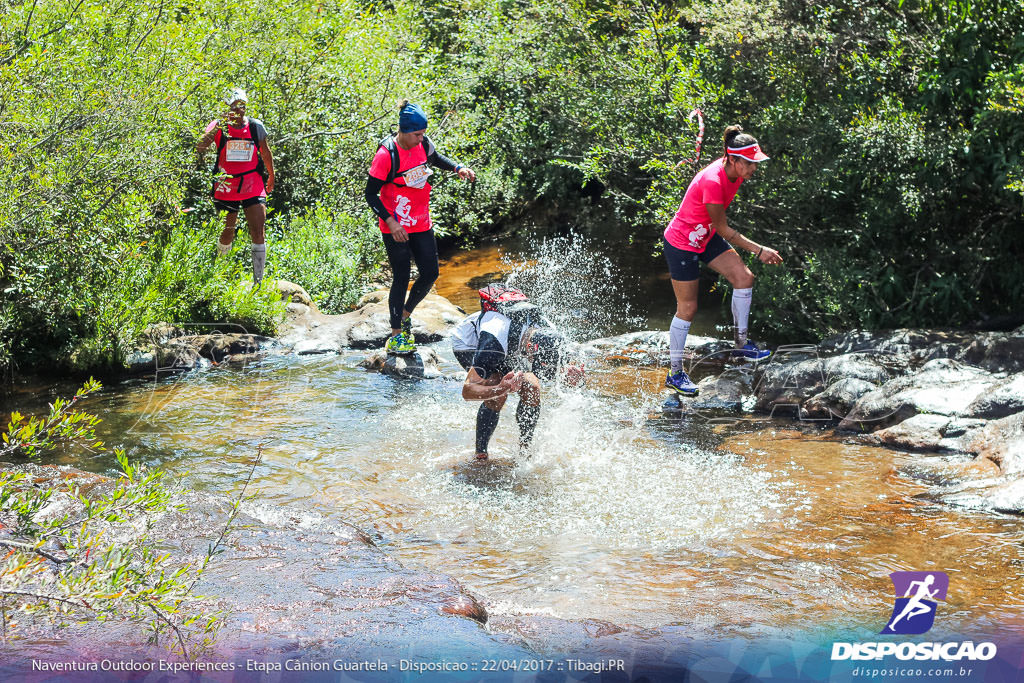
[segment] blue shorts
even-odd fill
[[[723,253],[733,248],[716,232],[708,242],[703,252],[696,252],[679,249],[670,244],[667,240],[663,238],[665,256],[668,263],[671,279],[679,281],[691,281],[699,279],[699,262],[709,263]]]

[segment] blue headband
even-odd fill
[[[399,117],[399,130],[402,132],[410,132],[426,129],[428,124],[427,117],[419,105],[410,103],[401,109]]]

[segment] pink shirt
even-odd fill
[[[408,233],[422,232],[431,229],[431,221],[429,213],[429,204],[431,185],[424,180],[414,182],[421,187],[408,186],[404,177],[398,175],[393,182],[385,184],[380,193],[381,200],[385,208]],[[396,143],[399,159],[398,173],[403,173],[411,169],[428,170],[426,152],[422,144],[410,150],[406,150]],[[389,151],[381,146],[373,158],[368,175],[381,180],[386,180],[391,167],[391,156]],[[391,233],[390,229],[384,221],[379,219],[379,228],[384,233]]]
[[[723,159],[720,158],[701,170],[690,183],[677,213],[664,232],[665,239],[673,246],[679,249],[699,253],[704,251],[708,242],[715,232],[705,204],[717,204],[728,207],[743,181],[741,177],[730,182],[724,170]]]

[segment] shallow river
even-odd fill
[[[157,383],[137,382],[107,389],[89,408],[106,415],[103,430],[107,442],[127,444],[133,457],[183,475],[189,487],[217,494],[237,494],[249,461],[261,445],[265,456],[253,479],[260,496],[249,506],[267,516],[284,507],[359,526],[403,564],[449,574],[462,582],[496,615],[536,614],[650,627],[679,624],[694,632],[756,633],[798,629],[882,629],[892,604],[891,570],[941,570],[952,579],[938,631],[1021,632],[1024,628],[1024,519],[971,512],[929,502],[930,481],[958,462],[860,445],[845,437],[792,422],[749,419],[725,424],[661,413],[661,370],[595,366],[586,390],[546,391],[534,457],[518,460],[513,411],[504,411],[489,463],[470,463],[475,407],[461,400],[459,381],[401,382],[357,368],[361,353],[334,356],[271,356],[243,367],[220,367]],[[498,248],[485,248],[455,257],[442,268],[440,292],[466,307],[476,305],[472,288],[489,274],[511,271]],[[606,321],[604,332],[658,317],[650,310],[590,311],[586,295],[561,312],[567,321]],[[114,463],[100,458],[73,464],[101,472]],[[450,372],[458,369],[444,343],[440,345]],[[548,287],[562,276],[556,271],[539,277]],[[696,333],[715,334],[713,315]],[[583,278],[592,283],[602,275],[587,270]]]

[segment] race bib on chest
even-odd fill
[[[424,164],[413,168],[403,173],[403,175],[407,187],[418,189],[425,186],[428,177],[432,174],[432,170]]]
[[[252,140],[246,139],[228,139],[225,150],[225,162],[247,162],[251,160],[254,146]]]

